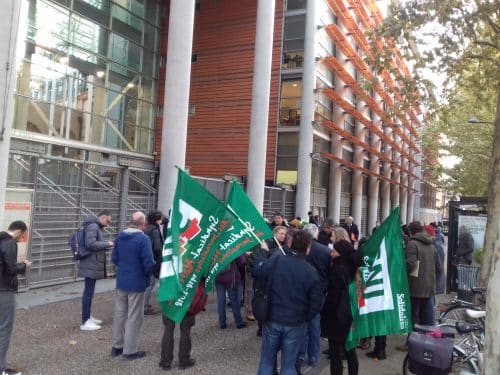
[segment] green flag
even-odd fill
[[[222,234],[219,246],[212,260],[206,282],[206,291],[212,290],[213,284],[217,275],[227,267],[231,262],[244,253],[259,244],[261,240],[272,238],[273,234],[271,230],[239,184],[231,181],[231,186],[226,205],[231,211],[237,215],[239,220],[233,223],[226,233]]]
[[[361,251],[364,259],[364,267],[360,267],[355,280],[349,286],[349,291],[353,321],[346,345],[347,350],[354,348],[360,339],[373,336],[404,334],[411,331],[410,300],[408,282],[400,223],[400,210],[398,206],[362,247]]]
[[[177,185],[167,231],[167,236],[163,249],[163,260],[160,273],[160,285],[158,293],[158,300],[164,314],[175,322],[181,322],[190,306],[197,286],[203,277],[207,274],[210,263],[221,237],[232,224],[239,219],[221,202],[196,181],[179,168]]]

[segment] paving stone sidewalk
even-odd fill
[[[206,312],[200,313],[192,333],[193,345],[192,354],[197,360],[196,366],[187,370],[180,370],[175,367],[170,372],[162,371],[158,366],[161,337],[163,330],[160,316],[146,316],[143,325],[139,348],[148,352],[144,359],[126,362],[119,358],[110,358],[111,340],[111,329],[113,313],[113,280],[98,281],[98,288],[101,292],[95,296],[93,314],[97,318],[104,320],[103,328],[96,332],[83,332],[79,331],[81,282],[62,287],[55,287],[36,290],[19,295],[18,301],[21,308],[17,310],[13,338],[8,355],[9,364],[18,367],[25,374],[38,375],[49,374],[53,375],[80,374],[208,374],[212,375],[241,374],[255,374],[260,354],[260,340],[256,335],[257,324],[252,321],[247,329],[235,329],[231,312],[228,307],[228,327],[225,331],[218,328],[216,307],[214,295],[210,297]],[[390,337],[388,341],[388,359],[384,361],[376,361],[366,357],[365,352],[358,350],[360,362],[360,375],[384,375],[401,374],[401,366],[404,354],[394,350],[394,346],[403,342],[404,337]],[[303,372],[308,375],[329,374],[329,362],[322,354],[319,364],[314,368],[304,368]],[[326,348],[326,342],[322,342],[322,350]]]

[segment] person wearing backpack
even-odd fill
[[[205,307],[207,302],[207,296],[205,293],[205,281],[203,278],[198,285],[194,296],[188,311],[180,324],[179,357],[179,369],[186,369],[195,365],[196,361],[190,356],[191,346],[191,329],[195,324],[195,316],[202,311],[205,311]],[[163,370],[170,370],[172,367],[174,343],[174,331],[176,323],[163,314],[162,319],[164,327],[164,331],[162,339],[161,354],[159,365]]]
[[[26,259],[18,263],[17,244],[23,239],[27,232],[27,225],[22,221],[14,221],[9,226],[7,231],[0,232],[0,374],[5,375],[22,374],[16,370],[8,369],[6,363],[6,355],[9,345],[14,322],[15,308],[15,296],[18,286],[17,274],[25,274],[26,269],[31,266],[31,262]]]
[[[102,229],[111,224],[111,214],[109,210],[103,210],[96,216],[91,216],[85,219],[83,226],[83,245],[85,249],[82,253],[86,252],[90,254],[80,259],[78,266],[78,277],[83,277],[85,281],[82,299],[82,323],[80,327],[81,331],[95,331],[101,328],[102,321],[94,318],[91,314],[91,307],[95,289],[96,280],[106,278],[106,251],[113,247],[113,242],[104,240]]]

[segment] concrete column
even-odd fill
[[[385,180],[382,185],[381,200],[381,221],[383,221],[390,215],[391,207],[391,198],[390,194],[391,190],[391,185],[388,180]],[[386,179],[392,179],[391,178],[391,164],[388,162],[384,162],[384,167],[383,174]],[[390,145],[386,143],[384,153],[387,158],[392,159],[392,149]],[[384,131],[385,135],[391,138],[392,131],[390,127],[385,126]]]
[[[120,231],[126,228],[128,220],[127,216],[128,200],[129,189],[130,171],[128,167],[124,167],[122,170],[122,174],[120,194],[120,200],[119,225],[119,229]]]
[[[6,230],[5,226],[10,223],[4,223],[4,213],[6,186],[7,182],[10,141],[10,137],[13,121],[14,108],[15,76],[15,56],[17,36],[19,21],[21,1],[4,0],[0,0],[0,9],[2,9],[3,21],[0,25],[0,230]]]
[[[400,213],[402,225],[407,223],[407,216],[408,194],[408,189],[405,187],[401,187],[400,194],[400,206],[401,208]],[[404,172],[401,176],[401,181],[402,185],[407,186],[408,184],[408,175]]]
[[[358,224],[360,231],[361,231],[362,202],[363,184],[363,177],[361,171],[357,170],[353,170],[352,173],[351,201],[351,211],[350,215],[354,218],[354,222]],[[355,145],[354,150],[354,164],[360,167],[363,167],[364,161],[363,147]],[[355,132],[358,139],[364,140],[366,131],[364,125],[358,122],[356,124],[356,130]]]
[[[396,183],[392,186],[391,199],[391,208],[393,209],[400,205],[400,188],[399,184],[401,179],[400,176],[400,170],[396,168],[394,170],[393,176],[394,174],[393,181]],[[397,151],[393,160],[393,161],[397,163],[397,164],[401,164],[401,156]],[[393,139],[395,143],[395,144],[400,145],[401,141],[399,137],[395,134],[393,134]]]
[[[295,211],[296,216],[303,217],[307,217],[307,213],[310,209],[312,160],[311,155],[313,151],[313,135],[312,122],[314,121],[315,105],[315,97],[314,90],[316,87],[316,62],[315,58],[316,50],[316,36],[317,32],[316,23],[316,9],[317,1],[308,1],[306,11],[306,24],[305,37],[304,60],[302,87],[301,112],[301,116],[299,132],[297,189]]]
[[[378,178],[370,176],[369,178],[368,199],[368,207],[367,230],[367,235],[371,235],[371,230],[376,226],[378,206],[379,204],[380,182]],[[376,155],[371,155],[370,164],[370,170],[375,173],[380,174],[379,157]],[[381,147],[381,143],[380,138],[376,135],[372,133],[371,136],[371,147],[380,152]],[[380,121],[377,117],[374,122],[377,127]]]
[[[407,223],[411,223],[414,219],[414,202],[415,194],[409,190],[408,194],[407,209]],[[410,178],[408,184],[409,188],[412,189],[414,188],[414,181],[416,181],[412,178]]]
[[[327,215],[336,223],[340,223],[341,184],[342,182],[342,169],[340,164],[330,160],[329,186],[328,193],[328,208]],[[330,152],[335,156],[342,159],[342,143],[339,135],[332,133],[331,146]],[[345,118],[345,114],[340,106],[334,106],[333,115],[332,119],[334,124],[340,127],[343,127]],[[336,74],[335,76],[335,89],[338,94],[342,96],[345,94],[345,89],[344,84]]]
[[[176,167],[185,168],[185,161],[190,83],[193,33],[195,0],[171,0],[170,5],[166,72],[165,95],[162,131],[162,139],[158,197],[158,208],[166,214],[171,208],[177,182],[177,172]]]
[[[250,122],[247,176],[247,184],[246,191],[252,201],[259,212],[263,212],[265,178],[268,126],[269,104],[272,58],[275,0],[258,0],[257,5],[256,36],[254,62],[251,117]]]

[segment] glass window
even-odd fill
[[[285,18],[284,31],[284,43],[283,48],[285,52],[292,51],[304,51],[305,21],[305,15],[300,15],[298,16],[291,16]]]
[[[62,1],[39,0],[25,2],[27,17],[22,17],[19,28],[19,53],[16,60],[17,78],[14,127],[18,129],[130,151],[152,153],[155,127],[158,67],[158,46],[160,2],[156,0],[149,0],[146,15],[145,0],[96,0]],[[64,146],[60,149],[68,156],[69,148]],[[48,151],[54,154],[56,147],[50,147]]]
[[[351,192],[352,182],[352,171],[343,169],[342,172],[341,192],[346,192],[350,193]]]
[[[302,83],[302,80],[282,80],[281,90],[280,113],[280,126],[296,126],[300,124],[300,115]]]
[[[297,166],[298,144],[298,133],[280,133],[278,137],[277,156],[277,177],[276,184],[288,184],[295,185],[297,182]]]
[[[306,7],[307,0],[287,0],[287,10],[305,9]]]

